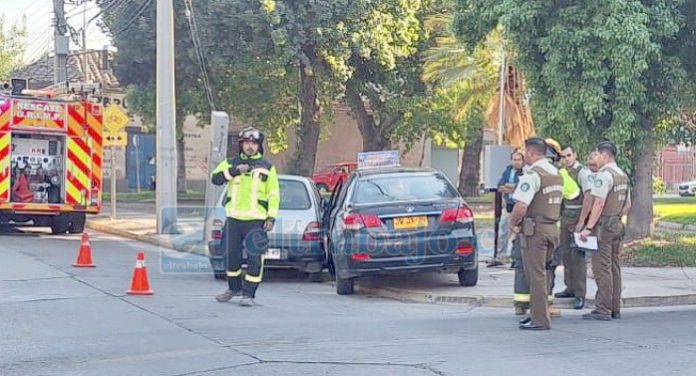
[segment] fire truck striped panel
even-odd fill
[[[68,108],[68,128],[67,157],[66,166],[67,170],[66,193],[66,202],[72,204],[87,205],[92,201],[99,201],[102,183],[102,160],[101,156],[102,150],[102,115],[101,106],[93,104],[70,104]]]
[[[101,197],[93,197],[100,195],[102,190],[102,166],[103,140],[102,136],[103,116],[103,110],[100,104],[88,104],[87,119],[86,123],[89,127],[87,129],[88,134],[92,142],[92,176],[90,198],[91,200],[101,202]]]
[[[0,201],[9,201],[10,197],[10,181],[11,179],[10,162],[11,134],[0,131]]]

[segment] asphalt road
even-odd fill
[[[304,282],[294,273],[266,273],[269,278],[259,289],[256,308],[242,308],[234,303],[218,304],[213,297],[226,287],[206,273],[190,271],[205,260],[186,258],[150,246],[99,234],[91,236],[96,269],[73,269],[80,238],[23,231],[0,235],[0,375],[371,375],[609,375],[696,375],[696,308],[626,309],[622,321],[607,322],[582,322],[578,313],[567,311],[553,322],[554,329],[547,332],[521,332],[510,310],[405,303],[362,295],[343,297],[336,295],[331,283],[315,284]],[[145,250],[153,296],[130,297],[126,295],[138,250]]]

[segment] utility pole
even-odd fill
[[[156,184],[156,195],[157,229],[160,234],[177,233],[177,199],[176,195],[177,181],[176,126],[175,95],[175,83],[174,24],[173,0],[157,0],[157,34],[156,43],[157,47],[156,78],[156,141],[157,145]]]
[[[54,22],[54,84],[61,83],[67,81],[67,59],[69,51],[69,37],[66,35],[68,31],[65,17],[64,0],[53,0],[53,5],[55,17]]]
[[[85,78],[85,82],[88,83],[90,82],[90,77],[89,72],[87,50],[86,42],[87,20],[87,0],[82,1],[84,5],[83,12],[83,16],[82,39],[83,61],[83,67]]]

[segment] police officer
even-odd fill
[[[250,127],[241,131],[239,135],[239,154],[237,158],[225,160],[219,164],[212,174],[212,182],[216,185],[228,184],[227,191],[227,198],[225,206],[227,218],[224,231],[227,250],[227,267],[228,289],[215,297],[218,302],[228,302],[232,297],[242,295],[240,306],[253,306],[257,288],[262,280],[264,264],[264,256],[268,248],[268,232],[272,230],[278,213],[280,200],[279,185],[275,167],[263,158],[263,147],[264,135],[257,129]],[[242,270],[241,266],[244,248],[247,252],[247,270],[242,282]]]
[[[546,330],[551,328],[547,303],[548,290],[548,279],[547,266],[550,262],[554,251],[558,244],[559,232],[557,225],[560,215],[563,188],[562,181],[557,169],[545,158],[547,146],[544,139],[535,137],[525,141],[525,161],[528,166],[526,173],[521,177],[513,195],[515,205],[511,214],[509,225],[511,230],[519,236],[521,241],[524,269],[527,275],[530,291],[530,316],[520,321],[520,329],[529,330]]]
[[[607,321],[620,318],[621,298],[622,285],[619,258],[621,244],[625,231],[621,218],[628,213],[631,206],[629,183],[629,178],[626,173],[619,168],[615,161],[617,152],[615,147],[611,142],[605,141],[597,145],[599,171],[595,178],[591,193],[593,197],[593,203],[589,218],[585,227],[580,234],[581,240],[585,241],[590,234],[595,233],[597,237],[599,250],[592,258],[592,267],[597,285],[596,306],[594,310],[587,314],[583,315],[583,319]]]
[[[513,260],[512,267],[515,271],[514,278],[514,285],[513,302],[516,315],[524,315],[529,307],[530,300],[528,279],[524,269],[521,249],[520,236],[515,236],[512,248],[511,255]],[[548,288],[548,301],[549,305],[553,304],[553,297],[552,293],[555,280],[555,269],[560,262],[560,258],[557,248],[553,253],[551,261],[547,264]],[[560,162],[560,155],[561,147],[559,143],[550,137],[544,140],[546,147],[545,157],[549,163],[557,167]],[[578,196],[579,189],[575,183],[561,175],[563,183],[564,197],[572,195]],[[550,317],[558,317],[562,314],[559,309],[549,306],[548,310]],[[530,166],[525,166],[526,172]]]
[[[561,160],[564,166],[559,172],[564,175],[580,188],[577,195],[569,197],[564,195],[561,212],[561,226],[559,252],[563,261],[565,290],[556,294],[556,298],[574,298],[574,309],[583,309],[585,301],[587,273],[585,259],[585,253],[576,246],[574,240],[574,234],[583,208],[584,196],[591,188],[590,179],[591,172],[584,166],[577,161],[577,156],[572,146],[567,146],[561,153]]]

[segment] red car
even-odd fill
[[[320,193],[325,193],[332,192],[340,179],[346,180],[352,171],[354,171],[357,167],[357,162],[344,162],[331,165],[327,170],[320,172],[314,174],[312,178]]]

